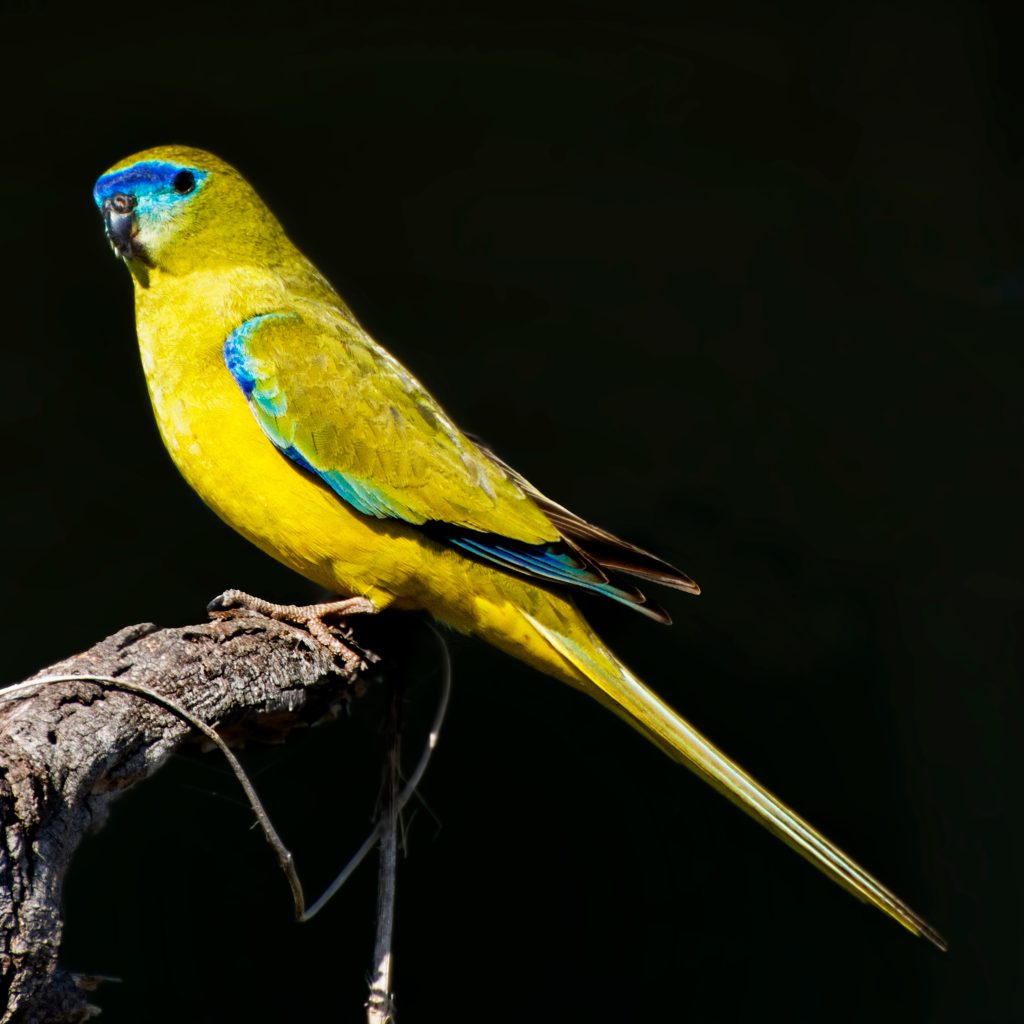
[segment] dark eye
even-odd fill
[[[195,187],[195,178],[192,172],[185,170],[178,171],[172,180],[172,185],[176,192],[183,195],[191,192]]]

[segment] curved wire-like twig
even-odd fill
[[[396,814],[400,814],[419,786],[433,752],[437,745],[450,699],[452,679],[452,667],[450,653],[445,639],[429,621],[425,623],[438,640],[442,658],[442,668],[441,691],[436,712],[426,744],[414,771],[405,784],[396,802]],[[364,842],[322,894],[308,909],[297,915],[299,922],[307,922],[319,913],[342,887],[378,842],[384,826],[380,820]]]
[[[393,976],[394,965],[393,946],[397,880],[398,825],[399,820],[397,803],[400,769],[401,733],[401,686],[399,680],[392,680],[389,685],[388,708],[385,725],[384,763],[378,825],[380,840],[378,879],[377,917],[369,995],[366,1005],[368,1024],[394,1024]]]

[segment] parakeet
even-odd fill
[[[222,519],[272,557],[345,599],[339,610],[421,609],[594,697],[784,840],[832,879],[943,949],[943,939],[921,917],[752,778],[638,680],[595,634],[572,600],[575,592],[597,593],[663,622],[669,617],[624,576],[696,593],[698,586],[678,569],[559,506],[456,425],[413,375],[363,330],[342,298],[291,241],[252,187],[230,165],[202,150],[167,145],[128,157],[100,177],[93,192],[111,245],[133,276],[138,340],[152,404],[164,443],[184,478]],[[295,615],[329,640],[318,609]]]

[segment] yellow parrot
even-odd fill
[[[673,566],[578,517],[545,496],[486,448],[459,430],[416,378],[365,332],[338,293],[289,239],[258,195],[233,167],[202,150],[168,145],[130,156],[100,177],[93,192],[109,241],[134,279],[138,341],[153,408],[166,447],[186,480],[222,519],[268,554],[345,600],[308,608],[274,606],[232,591],[225,597],[304,624],[339,653],[345,653],[322,620],[326,614],[421,608],[459,631],[474,634],[541,671],[591,695],[759,821],[839,884],[943,949],[940,935],[901,900],[746,773],[637,679],[597,637],[571,599],[575,590],[596,592],[666,623],[669,617],[621,574],[698,594],[697,584]]]

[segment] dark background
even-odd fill
[[[614,607],[592,609],[609,643],[668,699],[937,925],[952,945],[944,956],[854,900],[595,705],[472,640],[452,639],[457,685],[446,731],[410,830],[399,882],[397,989],[403,1021],[730,1021],[775,1011],[785,1020],[1007,1021],[1023,1013],[1021,766],[1020,349],[1024,315],[1024,74],[1016,23],[980,4],[795,6],[770,12],[761,4],[642,5],[588,2],[545,14],[366,13],[362,5],[212,13],[197,5],[89,9],[79,17],[35,4],[8,5],[0,25],[3,53],[3,393],[3,679],[14,680],[131,622],[188,623],[226,586],[302,601],[312,590],[223,527],[176,476],[152,423],[135,347],[129,275],[111,258],[89,195],[95,176],[133,150],[173,141],[208,147],[239,166],[376,335],[415,370],[454,415],[561,502],[677,562],[704,585],[704,596],[662,595],[677,624],[668,630]],[[315,924],[292,926],[286,888],[223,762],[186,754],[115,806],[108,826],[83,846],[67,884],[66,965],[124,979],[99,993],[108,1021],[361,1020],[372,937],[375,872],[368,864]],[[371,700],[351,719],[247,759],[312,891],[328,879],[367,830],[378,781],[377,707]],[[434,657],[422,626],[395,621],[421,651],[410,715],[429,715]]]

